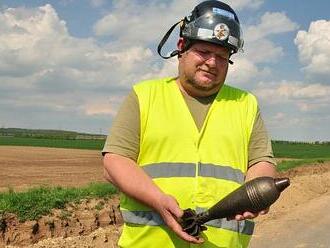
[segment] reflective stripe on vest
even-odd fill
[[[130,223],[144,225],[157,226],[161,225],[165,225],[165,224],[159,214],[151,211],[133,211],[121,210],[123,218],[126,223]],[[232,220],[229,221],[225,219],[218,219],[207,222],[206,225],[224,229],[248,235],[252,235],[254,228],[254,222],[246,220],[242,221],[238,221]]]
[[[196,165],[192,163],[155,163],[153,164],[146,165],[142,167],[147,174],[152,178],[159,178],[180,177],[196,177]],[[233,181],[240,184],[244,183],[244,174],[240,170],[227,166],[223,166],[211,164],[207,164],[199,163],[199,171],[198,176],[209,177],[226,180]]]

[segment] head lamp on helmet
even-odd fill
[[[242,34],[239,21],[237,16],[233,9],[228,5],[220,1],[212,0],[203,2],[196,6],[189,16],[186,17],[179,22],[173,25],[163,38],[158,47],[158,52],[162,58],[169,58],[174,56],[189,49],[190,45],[195,41],[204,41],[225,47],[229,50],[231,55],[238,52],[240,50],[242,50],[243,44]],[[175,50],[168,56],[161,55],[161,51],[162,47],[167,40],[173,30],[178,23],[181,23],[180,30],[180,36],[187,40],[184,51]]]

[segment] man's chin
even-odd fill
[[[214,77],[215,78],[205,77],[200,77],[202,78],[197,78],[196,82],[197,82],[198,85],[202,87],[209,88],[209,87],[211,88],[216,84],[215,82],[216,78]]]

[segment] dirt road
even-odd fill
[[[330,207],[330,162],[293,169],[279,176],[289,176],[291,180],[291,185],[281,196],[271,209],[270,213],[265,216],[256,218],[256,230],[251,242],[251,248],[287,248],[303,248],[308,247],[317,248],[330,247],[330,216],[327,211]],[[99,152],[81,150],[22,147],[0,147],[0,190],[6,190],[8,186],[21,190],[32,186],[48,184],[54,185],[77,186],[85,185],[92,181],[102,181],[102,164]],[[120,226],[109,225],[84,236],[63,237],[46,239],[28,247],[35,248],[51,248],[94,247],[99,248],[114,247],[120,232]]]

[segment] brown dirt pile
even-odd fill
[[[53,210],[51,214],[43,217],[36,221],[27,221],[21,224],[16,216],[11,214],[2,217],[0,224],[0,247],[6,245],[11,245],[21,247],[25,247],[44,239],[49,240],[40,242],[37,247],[48,247],[47,242],[53,244],[56,237],[59,242],[68,243],[71,239],[73,243],[76,242],[73,238],[65,239],[69,237],[79,237],[78,240],[83,240],[87,242],[89,238],[94,243],[102,242],[105,244],[112,241],[118,232],[118,227],[122,225],[122,218],[119,211],[119,200],[117,196],[109,200],[95,200],[97,199],[84,200],[78,204],[71,203],[67,205],[65,209],[59,210],[60,209]],[[106,228],[112,230],[108,235],[106,230],[103,234],[99,228]],[[90,234],[96,230],[98,230],[95,234]],[[51,246],[53,247],[64,247],[62,246]],[[75,246],[66,246],[70,248]]]

